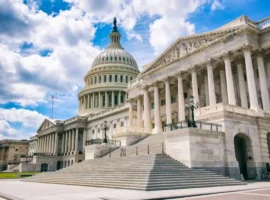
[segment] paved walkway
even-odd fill
[[[178,198],[183,197],[185,198],[196,195],[201,195],[217,193],[259,189],[265,188],[265,193],[270,195],[270,182],[254,182],[247,185],[241,186],[229,186],[219,187],[203,188],[187,189],[164,191],[156,191],[148,192],[144,191],[128,190],[117,189],[99,188],[90,187],[74,186],[65,185],[49,184],[37,183],[23,182],[19,180],[0,180],[0,196],[7,197],[14,200],[99,200],[103,199],[118,200],[160,199],[173,198],[171,197]],[[270,200],[270,196],[266,196],[264,198],[254,198],[257,197],[263,197],[265,196],[253,195],[251,199],[254,200]],[[207,200],[206,196],[199,197],[191,197],[198,200]],[[232,196],[228,196],[229,200],[234,200]],[[213,198],[210,200],[218,199],[220,198]],[[244,198],[242,199],[249,200],[248,198]],[[255,191],[251,193],[253,193],[259,193]],[[241,200],[236,198],[235,200]]]

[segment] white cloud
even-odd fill
[[[211,5],[211,9],[212,11],[219,10],[223,10],[224,8],[223,2],[222,2],[218,0],[214,0]]]
[[[23,127],[28,128],[35,128],[35,129],[39,127],[41,123],[41,122],[47,117],[41,114],[36,111],[26,110],[28,109],[16,109],[14,108],[10,109],[6,109],[0,108],[0,120],[14,123],[21,123]],[[3,122],[2,122],[3,124],[5,123]]]
[[[0,120],[0,139],[5,139],[7,137],[14,137],[17,133],[17,131],[13,128],[10,126],[8,122],[4,120]]]

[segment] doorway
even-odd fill
[[[48,164],[46,163],[42,163],[41,166],[41,170],[39,171],[43,172],[47,172],[48,170]]]

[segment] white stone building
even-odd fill
[[[93,63],[91,69],[84,78],[85,86],[79,94],[79,111],[76,117],[62,121],[58,120],[45,120],[39,128],[37,136],[37,152],[33,159],[36,164],[36,170],[55,170],[85,160],[85,147],[105,138],[104,121],[108,124],[107,135],[110,141],[121,141],[121,146],[128,146],[149,134],[163,134],[165,144],[165,152],[172,157],[193,168],[204,168],[225,175],[239,179],[241,173],[246,178],[252,178],[261,179],[263,173],[267,173],[266,164],[270,162],[269,158],[270,118],[270,100],[269,96],[270,84],[270,17],[258,22],[254,22],[244,15],[237,19],[215,30],[205,33],[180,38],[151,63],[145,66],[140,74],[135,59],[120,46],[120,36],[115,25],[110,36],[111,42],[107,49],[98,56]],[[187,128],[186,120],[190,118],[190,112],[186,110],[191,95],[198,106],[195,110],[196,128]]]

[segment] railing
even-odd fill
[[[106,109],[106,110],[96,114],[92,114],[89,118],[90,119],[94,119],[96,118],[105,116],[107,114],[111,114],[111,112],[120,110],[128,107],[127,104],[123,103],[125,104],[120,105],[110,108]]]
[[[53,153],[46,153],[36,152],[32,154],[35,156],[53,156]]]
[[[105,156],[110,158],[112,157],[116,157],[135,156],[141,155],[158,154],[165,154],[165,143],[163,142],[159,142],[157,143],[153,143],[138,145],[123,147],[121,147],[115,150],[115,148],[110,148],[105,150],[101,150],[99,153],[100,158]]]
[[[86,141],[85,144],[86,145],[100,144],[104,143],[104,140],[102,139],[96,138],[98,139],[94,139]],[[121,146],[121,141],[115,140],[107,140],[107,143],[108,145]]]
[[[270,17],[268,17],[264,19],[258,22],[257,21],[257,26],[259,29],[263,29],[270,26]]]
[[[196,121],[195,123],[196,127],[193,127],[191,121],[189,120],[187,121],[183,121],[171,124],[169,124],[165,125],[167,131],[169,131],[181,129],[190,127],[197,128],[205,130],[216,131],[222,131],[222,125],[213,123],[206,122],[200,121]]]

